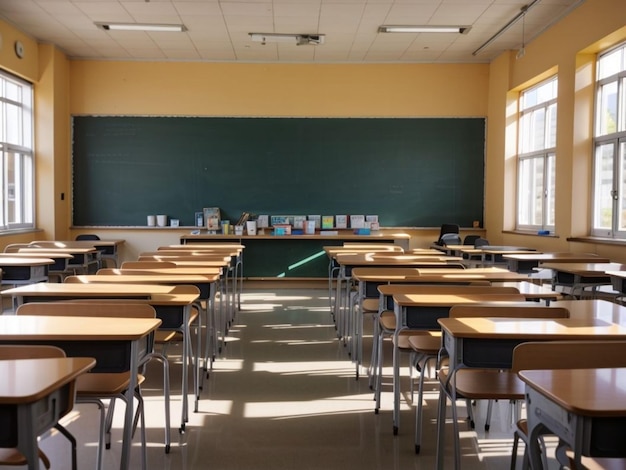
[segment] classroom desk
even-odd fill
[[[581,456],[612,457],[626,457],[626,395],[623,390],[626,379],[626,368],[534,370],[520,371],[518,375],[525,382],[529,440],[530,445],[528,450],[532,468],[541,469],[540,448],[536,438],[546,429],[559,437],[559,448],[569,446],[574,453],[575,468],[581,468]]]
[[[452,244],[448,245],[439,245],[435,243],[430,245],[430,248],[442,252],[446,253],[448,255],[460,255],[460,250],[467,248],[473,248],[475,245]]]
[[[114,284],[124,283],[137,284],[189,285],[195,285],[200,291],[200,298],[206,302],[205,316],[206,334],[205,339],[204,372],[208,374],[212,367],[214,356],[217,351],[217,328],[215,314],[216,283],[220,280],[221,274],[217,271],[209,274],[198,268],[201,274],[191,274],[184,272],[184,267],[178,272],[176,268],[172,268],[166,273],[157,273],[144,270],[140,273],[130,273],[125,270],[113,269],[117,274],[78,275],[74,278],[85,284],[97,283]],[[200,351],[200,343],[197,350]]]
[[[44,282],[48,282],[48,271],[50,266],[54,264],[54,260],[49,258],[45,258],[34,256],[0,256],[0,268],[3,274],[1,281],[2,285],[19,285]]]
[[[463,367],[510,369],[512,365],[513,349],[519,344],[526,341],[587,340],[626,340],[626,327],[595,318],[534,319],[475,317],[477,318],[440,318],[438,322],[442,330],[442,345],[449,357],[449,376],[452,381],[456,369]],[[446,402],[441,396],[438,411],[438,439],[436,459],[438,469],[443,469],[444,434]]]
[[[503,255],[503,259],[507,261],[509,270],[529,274],[536,272],[536,268],[540,268],[543,263],[607,263],[611,261],[607,258],[604,258],[594,254],[584,253],[560,252],[544,253],[536,252],[534,253],[508,254]]]
[[[181,294],[177,291],[176,286],[168,285],[118,283],[109,284],[51,283],[42,283],[22,286],[9,289],[0,292],[1,296],[12,296],[14,309],[23,303],[32,302],[84,299],[142,299],[154,306],[158,316],[162,321],[161,328],[180,330],[184,338],[182,357],[182,395],[183,405],[182,409],[181,430],[185,429],[185,424],[188,420],[188,362],[189,358],[187,345],[191,345],[191,338],[189,321],[192,305],[198,298],[197,294]],[[197,367],[194,367],[194,386],[198,387]],[[195,390],[197,407],[198,390]]]
[[[82,247],[63,247],[65,248],[39,247],[35,245],[19,249],[18,253],[44,254],[49,253],[68,254],[72,255],[72,259],[69,262],[69,267],[84,273],[95,273],[100,266],[100,252],[92,246]]]
[[[55,262],[48,266],[48,277],[58,276],[62,282],[63,278],[69,273],[69,263],[73,256],[67,253],[49,252],[27,253],[14,252],[10,253],[0,253],[0,259],[5,258],[46,258],[51,259]]]
[[[538,252],[535,249],[526,247],[508,246],[504,246],[484,245],[486,246],[474,247],[471,246],[459,249],[462,255],[466,256],[468,260],[480,255],[480,263],[484,268],[484,266],[507,263],[503,256],[515,254],[533,254]]]
[[[448,316],[450,308],[455,305],[461,305],[487,303],[505,303],[524,301],[524,297],[520,295],[508,294],[408,294],[393,294],[394,310],[396,328],[393,337],[394,344],[398,344],[398,339],[401,332],[405,330],[439,330],[438,320]],[[397,434],[399,426],[400,394],[400,349],[393,347],[393,391],[394,399],[393,422],[393,434]],[[386,286],[380,286],[379,290],[384,296]]]
[[[38,436],[57,424],[59,420],[72,409],[75,398],[75,382],[77,377],[93,368],[96,362],[93,358],[79,357],[77,358],[56,358],[5,360],[0,361],[0,397],[0,422],[5,424],[0,432],[0,447],[16,447],[26,459],[30,470],[39,470]]]
[[[552,270],[552,288],[555,289],[560,286],[571,289],[570,294],[576,297],[576,291],[580,291],[581,296],[586,288],[591,288],[592,295],[600,286],[611,285],[611,276],[607,274],[607,271],[626,271],[626,265],[618,263],[544,263],[542,267]]]
[[[411,267],[424,268],[445,267],[452,263],[457,263],[457,258],[444,256],[438,257],[424,257],[416,255],[369,253],[339,253],[335,255],[335,260],[339,266],[339,272],[336,280],[335,309],[334,313],[336,322],[338,327],[338,333],[339,337],[344,338],[346,333],[350,331],[350,319],[349,310],[351,306],[349,302],[352,283],[352,269],[362,266],[379,267]],[[344,311],[349,313],[344,315]]]
[[[245,245],[245,266],[243,270],[243,276],[249,278],[259,277],[264,278],[296,277],[309,278],[325,278],[327,270],[323,247],[331,245],[341,246],[345,242],[372,244],[377,243],[396,243],[404,249],[408,249],[411,236],[400,231],[393,233],[386,231],[375,232],[370,235],[356,235],[350,230],[341,230],[338,235],[320,235],[318,231],[315,235],[293,235],[285,236],[263,235],[218,235],[208,234],[204,231],[198,234],[189,234],[181,236],[180,244],[210,242],[233,242]]]
[[[404,253],[404,249],[400,245],[382,243],[378,244],[370,244],[364,243],[344,245],[329,245],[322,247],[328,259],[328,278],[329,300],[329,305],[331,312],[335,312],[333,304],[337,299],[333,297],[332,291],[333,291],[332,285],[335,277],[339,273],[340,267],[335,258],[337,254],[344,253],[370,253],[381,252],[386,253],[390,252],[399,253]]]
[[[95,247],[100,253],[100,259],[112,259],[115,268],[118,264],[118,250],[121,245],[125,243],[125,240],[121,239],[101,239],[99,240],[47,240],[33,241],[31,244],[45,243],[46,244],[54,243],[58,248],[66,248],[70,247],[77,248],[84,248]]]
[[[137,371],[142,360],[152,349],[153,333],[161,325],[161,320],[156,318],[117,318],[111,322],[109,318],[87,317],[30,316],[0,315],[0,344],[47,344],[61,347],[69,357],[92,357],[97,360],[93,372],[114,372]],[[131,373],[129,386],[126,392],[127,403],[125,414],[120,468],[124,470],[129,469],[135,401],[134,392],[137,385],[137,373]]]

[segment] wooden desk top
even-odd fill
[[[31,244],[44,243],[54,243],[58,248],[77,247],[77,248],[84,247],[95,247],[114,246],[118,246],[126,242],[124,239],[101,239],[99,240],[39,240],[31,242]]]
[[[594,368],[590,369],[531,370],[520,371],[519,376],[525,383],[563,408],[577,415],[599,417],[605,417],[626,416],[626,395],[623,390],[626,382],[626,368]]]
[[[417,269],[420,273],[420,282],[428,282],[432,283],[468,281],[470,280],[477,281],[488,281],[492,282],[499,281],[519,281],[528,280],[528,275],[507,271],[502,271],[468,272],[470,269],[461,270],[457,273],[452,270],[442,271],[436,268],[431,270],[440,272],[429,272],[431,269]]]
[[[194,275],[207,276],[220,275],[222,271],[222,267],[206,266],[179,266],[181,267],[169,268],[111,268],[115,275],[163,275],[167,276],[178,275]],[[121,280],[118,282],[122,282],[125,280]]]
[[[125,298],[129,297],[148,298],[148,303],[162,305],[183,305],[190,304],[198,298],[198,294],[180,294],[179,286],[152,284],[126,284],[120,279],[118,283],[104,284],[56,283],[41,283],[25,285],[1,291],[0,295],[6,296],[51,297],[56,296],[60,297],[91,298],[97,297],[106,298]]]
[[[507,254],[503,255],[503,259],[509,259],[521,261],[531,261],[546,262],[565,263],[609,263],[610,259],[601,257],[595,254],[583,253],[561,252],[546,253],[536,252],[535,253],[515,254]]]
[[[229,243],[211,242],[209,243],[185,244],[175,244],[163,246],[158,247],[158,250],[165,249],[167,250],[172,249],[189,249],[212,250],[228,249],[245,250],[245,245],[238,243]]]
[[[215,273],[211,275],[193,274],[178,273],[166,274],[124,274],[122,279],[119,275],[80,275],[74,276],[84,284],[100,283],[115,284],[123,283],[140,284],[203,284],[214,282],[220,279],[220,273]]]
[[[598,299],[581,299],[579,300],[561,300],[553,302],[550,305],[554,307],[562,307],[567,309],[570,313],[570,318],[583,320],[596,319],[602,320],[609,323],[615,323],[626,327],[626,306],[620,305],[606,300]]]
[[[521,281],[528,280],[528,275],[509,271],[505,269],[497,268],[484,268],[454,269],[442,267],[433,268],[389,267],[373,267],[357,267],[352,270],[352,276],[359,281],[382,282],[414,282],[433,283],[470,281]]]
[[[431,265],[440,265],[444,268],[448,261],[447,256],[435,257],[424,257],[409,255],[404,255],[392,256],[394,255],[379,256],[375,253],[343,253],[335,255],[335,259],[340,265],[361,266],[374,266],[378,265],[383,266],[408,266]]]
[[[159,259],[151,256],[143,257],[145,256],[140,256],[137,261],[165,261],[176,264],[177,267],[217,267],[221,268],[226,267],[230,265],[230,260],[210,260],[198,258],[197,260],[182,260],[175,257],[167,258],[169,257],[163,257]]]
[[[509,294],[467,294],[460,293],[456,294],[393,294],[394,302],[403,307],[432,307],[439,306],[446,307],[455,305],[476,304],[474,303],[515,302],[523,302],[525,299],[523,295]]]
[[[556,271],[568,273],[585,277],[607,277],[607,271],[626,271],[626,265],[618,263],[543,263],[542,268],[551,269]]]
[[[4,253],[0,253],[0,261],[1,261],[7,258],[44,258],[65,259],[69,259],[74,258],[72,254],[64,252],[61,253],[57,252],[42,251],[42,252],[34,252],[26,253],[22,252]]]
[[[408,282],[420,276],[420,274],[417,268],[387,267],[357,267],[352,270],[352,277],[358,281],[381,282]]]
[[[28,256],[20,257],[22,256],[8,256],[6,257],[0,257],[0,266],[43,266],[47,265],[54,264],[54,260],[46,257]]]
[[[151,257],[157,260],[168,261],[172,260],[191,261],[221,261],[230,262],[232,256],[236,256],[237,252],[232,253],[218,252],[204,252],[194,251],[174,250],[170,251],[162,250],[161,251],[149,252],[143,252],[139,254],[138,259],[146,257]]]
[[[371,253],[404,253],[402,247],[394,245],[393,248],[391,246],[381,245],[380,247],[370,244],[371,245],[365,244],[362,246],[355,246],[353,245],[348,247],[344,246],[324,246],[323,248],[327,256],[334,258],[337,254],[348,254]]]
[[[58,253],[81,254],[88,254],[98,252],[98,250],[92,245],[88,245],[90,246],[62,247],[55,248],[49,247],[30,247],[20,248],[18,252],[21,253],[52,253],[50,254]]]
[[[96,362],[94,358],[78,357],[76,358],[54,358],[32,359],[0,360],[0,377],[4,378],[0,382],[0,404],[20,404],[31,403],[41,399],[63,386],[94,367]]]
[[[486,246],[479,247],[467,246],[459,248],[458,251],[469,254],[480,254],[484,253],[491,254],[528,254],[539,253],[534,249],[525,247],[505,246],[494,246],[484,245]]]
[[[556,319],[532,319],[475,317],[477,318],[442,318],[438,321],[444,331],[453,337],[492,339],[518,339],[527,341],[534,340],[564,340],[603,339],[626,340],[626,327],[598,319],[580,319],[576,318]]]
[[[157,318],[116,318],[112,322],[111,318],[93,317],[34,316],[26,315],[0,315],[0,342],[31,340],[52,341],[69,340],[92,341],[127,341],[140,339],[158,328],[161,324],[161,320]]]

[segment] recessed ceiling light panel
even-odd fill
[[[383,25],[378,28],[378,33],[448,33],[467,34],[471,28],[471,26],[458,26],[436,25]]]
[[[160,24],[138,23],[95,23],[96,26],[107,31],[133,31],[156,32],[183,32],[188,29],[182,24]]]

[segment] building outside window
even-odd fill
[[[626,86],[626,43],[599,55],[596,66],[597,72],[593,164],[592,220],[591,229],[592,235],[613,238],[626,238]]]
[[[34,140],[33,131],[33,85],[0,71],[0,143],[2,188],[0,196],[1,200],[0,211],[0,230],[4,231],[28,228],[34,227],[34,157],[33,144]]]
[[[521,92],[519,100],[518,159],[517,212],[517,228],[521,230],[554,230],[555,220],[555,171],[557,104],[557,78],[553,77]]]

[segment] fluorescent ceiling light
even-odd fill
[[[108,31],[134,31],[157,32],[183,32],[188,29],[182,24],[153,24],[131,23],[95,23],[98,27]]]
[[[322,34],[295,34],[273,33],[248,33],[253,42],[259,42],[263,44],[274,42],[282,42],[291,43],[297,45],[319,45],[324,43],[325,36]]]
[[[378,28],[378,33],[454,33],[467,34],[471,28],[470,26],[441,26],[419,25],[414,26],[408,25],[383,25]]]

